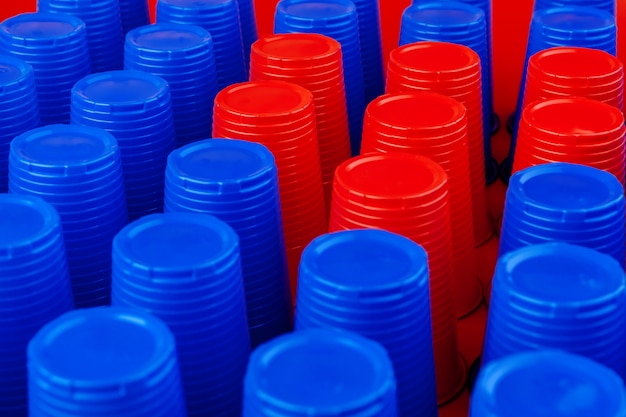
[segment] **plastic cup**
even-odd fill
[[[28,63],[33,67],[37,88],[41,121],[44,125],[60,123],[69,123],[70,101],[70,88],[79,80],[92,72],[85,24],[77,17],[64,14],[40,13],[25,13],[5,20],[0,26],[0,47],[7,53]],[[62,66],[62,77],[58,72]],[[72,60],[66,61],[70,55]]]
[[[538,9],[533,13],[527,46],[521,85],[520,86],[512,130],[512,137],[508,156],[501,166],[501,176],[507,183],[512,171],[522,114],[524,109],[524,95],[528,64],[530,57],[539,52],[554,47],[563,46],[592,48],[601,50],[616,56],[616,26],[615,17],[607,11],[593,7],[573,6],[544,9]]]
[[[330,232],[353,229],[372,228],[383,229],[405,236],[423,247],[428,254],[430,278],[431,311],[438,403],[443,403],[451,399],[461,390],[465,380],[465,366],[458,353],[453,288],[452,246],[450,228],[449,184],[447,175],[441,166],[425,156],[396,152],[381,154],[369,154],[353,158],[341,165],[336,171],[329,227]],[[367,215],[373,211],[379,213],[376,221]]]
[[[601,169],[613,168],[609,170],[623,185],[624,181],[624,116],[619,109],[598,101],[585,98],[572,97],[530,103],[524,110],[520,124],[516,154],[513,169],[513,173],[534,165],[547,162],[562,162],[581,163],[581,157],[584,164]],[[542,152],[553,150],[558,146],[558,152],[552,152],[541,159]],[[613,150],[609,155],[605,154],[606,149]]]
[[[619,417],[626,414],[626,401],[623,381],[614,371],[596,362],[581,356],[561,351],[551,350],[542,350],[515,354],[493,361],[480,371],[470,402],[470,417],[502,417],[506,416],[517,417],[546,413],[555,417],[581,417],[591,415],[602,417]]]
[[[0,274],[2,278],[0,289],[0,309],[3,313],[0,329],[0,350],[2,358],[0,362],[0,384],[2,392],[0,396],[0,412],[9,415],[27,415],[27,386],[26,349],[28,342],[43,325],[64,313],[74,308],[60,217],[53,207],[38,197],[25,195],[0,194]]]
[[[397,95],[384,95],[373,101],[368,107],[365,115],[362,148],[362,154],[400,151],[427,156],[442,166],[448,176],[450,187],[451,225],[455,280],[455,303],[459,316],[464,316],[473,311],[482,301],[482,289],[476,277],[476,259],[475,257],[471,186],[468,174],[469,166],[467,119],[465,107],[458,101],[436,93],[422,91],[409,94]],[[420,108],[419,112],[411,111]]]
[[[237,0],[242,36],[244,57],[248,69],[249,68],[250,54],[252,45],[258,38],[254,2],[253,0]]]
[[[28,344],[29,416],[72,416],[93,415],[186,417],[186,413],[174,336],[168,327],[155,317],[141,311],[122,308],[97,308],[79,310],[65,314],[44,326]]]
[[[387,94],[409,93],[417,91],[430,91],[442,94],[457,100],[467,108],[470,165],[469,174],[472,193],[472,201],[474,221],[474,241],[476,247],[490,239],[494,230],[487,212],[483,135],[482,123],[480,58],[475,52],[463,45],[441,42],[418,42],[397,48],[391,52],[388,64],[387,85]]]
[[[124,35],[134,29],[150,24],[149,5],[147,0],[119,0],[119,4],[122,28]]]
[[[245,378],[243,416],[248,417],[268,416],[285,417],[309,415],[339,416],[346,417],[371,414],[383,417],[397,417],[396,383],[393,368],[388,354],[380,344],[350,332],[317,329],[300,331],[279,337],[259,347],[251,356]]]
[[[615,15],[616,11],[616,0],[537,0],[533,6],[535,11],[543,9],[571,6],[583,6],[592,7],[603,10]]]
[[[87,30],[87,37],[91,62],[91,68],[93,72],[101,72],[121,69],[123,64],[123,43],[124,43],[120,13],[120,5],[118,0],[95,0],[87,2],[80,0],[38,0],[37,5],[38,12],[66,14],[78,17],[85,23]]]
[[[40,116],[33,68],[23,60],[3,54],[0,58],[0,120],[3,120],[0,124],[0,193],[6,193],[8,189],[8,158],[10,143],[17,135],[40,126]]]
[[[624,350],[626,330],[618,324],[626,317],[626,293],[623,266],[609,256],[588,248],[560,242],[527,246],[511,252],[499,258],[494,276],[490,302],[490,307],[482,359],[483,366],[492,361],[517,352],[547,348],[561,349],[588,357],[611,368],[623,378],[626,371],[626,357]]]
[[[165,213],[145,216],[124,228],[115,238],[113,244],[112,305],[129,307],[148,311],[160,318],[170,327],[176,339],[188,412],[189,416],[238,415],[241,409],[242,383],[250,348],[243,281],[242,277],[239,238],[231,227],[213,216],[196,213]]]
[[[82,79],[72,89],[71,120],[72,124],[104,128],[116,138],[120,148],[128,206],[129,217],[131,221],[147,214],[161,212],[163,204],[164,174],[168,154],[174,149],[175,137],[170,89],[165,80],[153,74],[131,70],[93,74]],[[145,200],[146,191],[155,197]]]
[[[333,38],[341,44],[348,118],[350,131],[351,151],[353,155],[358,155],[360,147],[363,116],[366,104],[365,97],[364,75],[362,61],[360,39],[354,34],[359,33],[359,18],[356,4],[349,0],[283,0],[277,4],[274,25],[274,32],[278,34],[299,32],[308,33],[318,33]]]
[[[427,254],[421,247],[407,238],[382,230],[350,230],[324,235],[316,239],[305,249],[301,260],[295,326],[297,331],[321,327],[352,331],[380,343],[388,352],[394,367],[398,388],[399,416],[437,416],[437,398],[430,312]],[[416,334],[407,340],[402,339],[409,334]]]
[[[619,180],[612,174],[587,166],[563,163],[551,163],[528,168],[517,173],[511,177],[506,199],[502,230],[500,236],[499,256],[528,245],[559,241],[588,247],[605,253],[624,266],[624,189]]]
[[[218,89],[217,80],[216,63],[213,48],[213,41],[209,32],[199,26],[161,23],[137,28],[126,35],[124,69],[144,71],[159,76],[169,83],[176,134],[176,142],[179,147],[186,144],[211,137],[213,102]]]
[[[315,130],[315,118],[312,93],[294,84],[281,81],[257,81],[234,85],[219,92],[215,100],[213,128],[213,138],[231,138],[260,143],[268,148],[274,156],[278,171],[279,188],[288,265],[293,299],[297,285],[297,271],[302,248],[326,231],[327,225],[317,138]],[[295,137],[291,132],[301,129],[301,134]]]
[[[490,53],[488,31],[489,25],[484,11],[480,7],[462,2],[438,2],[414,3],[404,11],[403,16],[399,42],[400,46],[421,41],[435,41],[455,43],[464,45],[470,48],[479,55],[481,67],[481,97],[483,132],[483,142],[485,169],[487,184],[492,183],[498,177],[497,163],[491,154],[491,146],[493,103],[491,69],[492,65]]]
[[[273,156],[267,148],[256,143],[227,139],[209,139],[185,146],[171,153],[168,159],[165,184],[165,212],[186,213],[190,212],[210,214],[229,224],[237,233],[240,239],[242,267],[251,340],[254,347],[292,329],[291,309],[292,305],[280,209],[277,168]]]
[[[333,176],[338,165],[350,157],[350,141],[345,96],[341,45],[332,38],[317,34],[292,33],[272,36],[256,41],[252,47],[250,79],[254,81],[261,80],[280,80],[298,84],[313,93],[323,186],[327,211],[329,210]]]
[[[218,85],[218,91],[232,84],[243,82],[248,80],[242,35],[242,29],[237,0],[159,0],[156,5],[156,17],[157,23],[169,23],[188,24],[200,26],[210,32],[213,41]]]

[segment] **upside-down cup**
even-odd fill
[[[238,9],[241,28],[244,57],[247,67],[247,71],[249,68],[249,64],[251,48],[252,44],[256,41],[258,37],[255,11],[254,0],[237,0]]]
[[[453,293],[452,251],[448,178],[442,167],[427,157],[399,152],[380,154],[367,154],[348,160],[337,169],[333,190],[329,231],[369,228],[383,229],[405,236],[423,247],[427,251],[430,276],[431,315],[438,401],[442,404],[454,397],[462,388],[465,381],[466,367],[458,351],[455,307]]]
[[[148,25],[150,24],[149,5],[148,0],[119,0],[120,14],[123,33],[124,35],[133,30],[139,27]]]
[[[470,180],[467,174],[469,170],[469,156],[466,109],[461,103],[453,99],[436,93],[424,91],[398,95],[384,95],[370,103],[365,113],[362,149],[362,154],[386,152],[405,152],[426,156],[441,165],[448,175],[450,191],[451,234],[453,250],[455,282],[455,303],[459,316],[464,316],[474,310],[482,302],[482,289],[476,277],[476,263],[473,239],[474,235]]]
[[[472,192],[472,211],[474,218],[474,242],[477,247],[491,238],[494,230],[488,215],[487,207],[484,155],[484,145],[482,109],[482,95],[480,57],[471,49],[463,45],[441,42],[418,42],[397,48],[391,52],[388,65],[386,90],[390,94],[407,93],[417,91],[430,91],[451,97],[462,103],[467,109],[470,166],[469,175]]]
[[[548,9],[550,8],[570,6],[582,6],[593,7],[599,9],[604,10],[614,15],[616,12],[616,0],[536,0],[534,3],[534,10]]]

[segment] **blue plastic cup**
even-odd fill
[[[182,146],[186,144],[211,137],[213,102],[218,90],[215,58],[212,39],[208,31],[198,26],[162,23],[141,27],[131,31],[126,35],[124,69],[144,71],[159,76],[168,82],[170,89],[176,135],[177,146]]]
[[[513,118],[512,137],[508,155],[501,165],[501,178],[508,183],[511,174],[517,139],[517,132],[520,123],[528,63],[531,56],[539,52],[553,47],[564,46],[584,47],[602,50],[616,56],[617,31],[615,17],[607,11],[591,7],[571,6],[546,9],[538,9],[534,12],[531,23],[522,78],[517,100],[516,110]]]
[[[488,320],[482,359],[483,365],[514,353],[543,348],[560,349],[588,357],[612,369],[623,378],[626,374],[626,329],[622,324],[626,319],[626,289],[623,266],[609,256],[585,247],[558,242],[528,246],[511,252],[498,259],[493,280]]]
[[[399,42],[399,46],[422,41],[436,41],[460,44],[469,47],[480,57],[481,67],[482,103],[483,127],[483,138],[485,169],[487,185],[498,179],[498,165],[492,155],[491,144],[493,110],[491,57],[490,53],[488,31],[490,27],[484,11],[477,6],[458,1],[436,1],[434,2],[415,2],[405,10],[402,16],[402,22]]]
[[[194,213],[167,213],[146,216],[130,224],[115,237],[113,244],[112,305],[131,307],[150,312],[160,318],[170,327],[176,338],[189,416],[233,416],[241,413],[242,384],[250,349],[244,290],[241,267],[239,239],[234,230],[224,222],[210,215]]]
[[[186,413],[175,340],[171,331],[162,321],[151,315],[138,310],[106,307],[79,310],[65,314],[43,327],[28,344],[29,417],[69,417],[96,416],[136,417],[187,417]]]
[[[244,56],[246,64],[246,69],[248,72],[252,44],[258,39],[254,0],[237,0],[242,36]]]
[[[278,34],[289,33],[318,33],[333,38],[341,44],[342,51],[345,86],[352,155],[358,155],[360,151],[363,118],[366,106],[365,95],[364,72],[361,57],[361,46],[359,37],[354,35],[359,33],[359,18],[355,4],[349,0],[281,0],[276,7],[274,32]]]
[[[103,129],[74,125],[51,125],[30,130],[12,140],[9,158],[9,189],[12,193],[38,196],[53,205],[61,216],[70,274],[74,291],[74,304],[79,308],[106,305],[110,303],[111,247],[114,235],[127,224],[128,220],[119,147],[114,137]],[[87,292],[76,291],[83,286],[99,283]],[[85,260],[85,253],[96,255]]]
[[[386,351],[379,343],[350,332],[322,329],[300,331],[281,336],[259,347],[251,356],[244,382],[244,394],[243,417],[279,417],[314,416],[341,417],[364,416],[397,417],[396,383],[392,364]]]
[[[121,154],[129,216],[131,221],[144,215],[161,212],[163,203],[164,174],[168,154],[175,148],[175,135],[170,88],[165,80],[155,75],[139,71],[125,70],[90,75],[79,81],[72,90],[71,124],[103,128],[112,134],[117,139]]]
[[[238,234],[240,241],[242,267],[251,340],[253,347],[292,329],[292,303],[286,259],[279,194],[277,169],[273,155],[265,146],[253,142],[225,139],[209,139],[191,144],[172,152],[169,157],[166,171],[164,212],[186,212],[210,214],[229,224]]]
[[[40,126],[40,115],[34,73],[32,66],[20,59],[5,55],[0,55],[0,119],[3,123],[0,123],[0,193],[6,193],[8,189],[8,159],[10,143],[17,135]]]
[[[572,6],[591,7],[603,10],[615,15],[616,11],[616,0],[535,0],[533,6],[535,11],[543,9]]]
[[[28,342],[43,325],[64,313],[74,308],[60,217],[55,208],[36,196],[0,194],[0,305],[0,414],[10,416],[25,416],[27,412],[27,383],[26,350]]]
[[[624,190],[619,180],[613,174],[588,166],[564,163],[552,163],[530,167],[515,174],[511,177],[506,196],[504,213],[500,238],[499,255],[503,256],[507,253],[525,246],[556,241],[561,241],[595,249],[612,257],[623,266],[625,262],[625,209]]]
[[[516,417],[539,416],[564,417],[622,417],[626,415],[626,398],[623,381],[614,371],[585,357],[557,350],[542,350],[538,351],[514,354],[492,362],[480,371],[470,402],[469,417]]]
[[[123,34],[126,34],[132,30],[142,26],[148,25],[150,24],[149,5],[147,0],[119,0],[120,15]]]
[[[91,68],[93,72],[101,72],[121,69],[123,62],[123,38],[119,0],[37,0],[38,12],[68,14],[78,17],[86,24],[89,49],[91,60]]]
[[[25,13],[5,20],[0,26],[0,46],[5,52],[30,64],[34,70],[38,96],[41,121],[43,125],[69,123],[71,87],[79,80],[92,72],[87,39],[86,25],[78,18],[67,14],[37,13]]]
[[[378,342],[386,348],[393,363],[398,387],[399,416],[437,416],[437,400],[433,351],[429,291],[429,277],[426,251],[409,239],[385,230],[354,230],[332,233],[317,238],[304,250],[300,266],[296,307],[295,328],[299,330],[322,327],[353,331]]]
[[[248,76],[242,37],[242,29],[240,21],[237,0],[158,0],[156,7],[156,17],[157,23],[172,23],[196,25],[202,27],[208,31],[212,37],[216,64],[218,88],[220,90],[232,84],[248,81]]]

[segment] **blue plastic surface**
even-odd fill
[[[603,10],[615,15],[616,11],[616,0],[535,0],[533,7],[536,10],[546,9],[559,7],[576,6],[591,7]]]
[[[251,142],[226,139],[208,139],[180,148],[170,154],[166,171],[164,212],[195,213],[211,214],[229,224],[237,233],[240,238],[242,266],[252,347],[292,329],[292,304],[286,260],[279,195],[277,170],[273,155],[265,146]]]
[[[71,118],[72,124],[83,125],[102,128],[113,134],[118,142],[121,154],[129,214],[129,219],[133,220],[147,214],[161,212],[163,203],[164,173],[168,154],[175,148],[175,135],[170,88],[165,80],[155,75],[139,71],[126,70],[106,72],[88,76],[79,81],[72,90]]]
[[[250,348],[240,257],[239,238],[227,224],[209,215],[189,213],[167,213],[146,216],[128,225],[115,238],[113,244],[112,305],[130,307],[150,312],[163,320],[172,330],[176,338],[189,416],[225,416],[238,415],[241,409],[242,383]]]
[[[29,417],[71,417],[105,415],[121,417],[185,417],[186,415],[175,341],[172,333],[164,323],[151,315],[137,310],[107,307],[103,308],[77,310],[66,314],[48,324],[37,333],[28,346],[29,404]]]
[[[470,417],[590,417],[626,417],[626,398],[623,381],[615,372],[589,359],[561,351],[543,350],[511,355],[491,363],[481,370],[476,383],[470,403]]]
[[[617,30],[615,18],[612,14],[606,11],[592,7],[571,6],[546,9],[540,9],[534,12],[531,22],[522,77],[516,106],[511,143],[507,159],[502,162],[501,174],[504,180],[508,181],[511,174],[517,138],[517,132],[520,122],[528,63],[531,56],[546,49],[559,46],[572,46],[599,49],[616,56],[617,42]]]
[[[200,26],[209,31],[213,40],[217,74],[218,86],[220,90],[232,84],[247,81],[248,77],[247,69],[242,38],[242,30],[239,15],[237,0],[158,0],[156,7],[156,17],[157,23],[167,23],[190,24]]]
[[[359,19],[355,4],[349,0],[281,0],[277,5],[274,24],[274,30],[275,34],[288,33],[318,33],[333,38],[341,44],[342,50],[346,96],[352,155],[359,155],[363,120],[366,105],[360,39],[355,35],[359,30]]]
[[[421,41],[436,41],[460,44],[469,47],[479,55],[481,63],[482,106],[483,124],[483,136],[486,182],[491,183],[498,176],[497,166],[491,152],[491,139],[493,106],[491,69],[492,65],[490,53],[488,32],[489,26],[485,13],[481,8],[463,2],[451,1],[437,1],[435,2],[415,2],[405,10],[402,16],[402,22],[399,42],[400,46]]]
[[[8,189],[8,158],[10,143],[16,136],[24,132],[37,127],[41,124],[33,67],[20,59],[5,55],[0,55],[0,122],[0,170],[0,193],[6,193]]]
[[[625,207],[624,188],[614,175],[598,169],[581,165],[562,163],[551,163],[528,168],[517,173],[511,177],[506,196],[504,216],[500,236],[499,256],[528,245],[557,241],[561,241],[588,247],[610,255],[623,266],[624,264]]]
[[[549,243],[525,247],[509,253],[498,259],[494,276],[482,361],[483,365],[513,353],[544,348],[560,349],[588,357],[611,368],[623,378],[626,374],[626,330],[622,324],[626,318],[626,287],[623,267],[611,257],[588,248],[562,243]]]
[[[114,137],[102,129],[72,125],[51,125],[30,130],[12,140],[9,161],[9,190],[13,193],[35,195],[51,203],[61,216],[75,303],[77,307],[108,305],[110,300],[110,270],[111,244],[114,236],[128,221],[119,148]]]
[[[243,49],[246,66],[246,70],[249,70],[249,65],[251,46],[258,38],[256,19],[255,11],[254,0],[237,0],[242,35]]]
[[[77,0],[37,0],[37,12],[69,14],[79,18],[86,24],[92,72],[100,72],[121,69],[123,64],[123,36],[119,0],[93,0],[89,1]]]
[[[125,34],[136,28],[150,24],[149,5],[147,0],[119,0],[119,4],[122,29],[124,34]]]
[[[216,65],[212,39],[208,31],[198,26],[162,23],[158,23],[133,30],[126,35],[124,69],[145,71],[159,76],[168,82],[170,89],[177,145],[181,146],[198,140],[210,138],[212,130],[212,115],[214,98],[218,91]]]
[[[243,417],[286,417],[305,416],[346,417],[368,415],[383,417],[397,417],[396,386],[393,368],[387,352],[380,344],[350,332],[322,329],[300,331],[279,337],[259,347],[251,356],[245,379]]]
[[[0,412],[4,415],[27,415],[27,376],[25,352],[28,342],[43,324],[74,308],[60,218],[54,207],[37,197],[6,194],[0,194],[0,270],[0,295],[0,387]]]
[[[437,408],[430,309],[427,256],[422,248],[407,238],[381,230],[367,230],[353,230],[327,234],[317,238],[304,250],[300,264],[295,328],[299,330],[322,327],[353,331],[377,341],[386,348],[393,363],[398,384],[399,416],[437,416]],[[419,363],[414,362],[416,357],[420,358]]]

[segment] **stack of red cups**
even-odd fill
[[[329,231],[335,231],[365,228],[384,229],[411,239],[422,246],[427,251],[430,276],[431,311],[438,403],[443,403],[454,397],[465,385],[466,367],[458,352],[457,331],[454,302],[452,296],[453,280],[449,192],[448,177],[441,166],[427,157],[401,152],[361,155],[348,160],[338,167],[334,178]]]
[[[297,84],[309,90],[313,95],[315,109],[322,178],[327,209],[329,208],[334,172],[338,165],[350,158],[350,141],[346,103],[341,47],[339,43],[333,39],[319,34],[294,34],[273,35],[259,40],[252,45],[250,64],[250,80],[282,80]]]
[[[545,163],[564,162],[586,165],[612,173],[623,185],[625,172],[625,130],[623,113],[617,108],[602,102],[586,98],[572,97],[529,103],[522,113],[513,166],[513,173],[529,167]]]
[[[213,136],[217,138],[230,138],[251,141],[265,145],[275,157],[279,179],[279,189],[282,211],[284,234],[293,300],[297,286],[297,272],[302,251],[313,239],[326,232],[327,220],[323,194],[313,100],[312,94],[307,90],[294,84],[280,81],[258,81],[232,85],[219,92],[215,100],[213,126]]]
[[[458,316],[462,317],[473,311],[482,301],[482,289],[476,275],[476,265],[470,179],[467,174],[470,170],[466,108],[456,100],[436,93],[423,91],[407,94],[381,96],[370,103],[365,113],[361,154],[377,152],[405,152],[427,156],[440,165],[449,177],[451,227],[455,296],[455,304]]]
[[[403,46],[392,51],[388,61],[386,92],[392,94],[420,91],[433,91],[455,99],[463,104],[467,110],[469,141],[470,168],[469,173],[472,192],[472,209],[474,221],[474,241],[476,247],[487,241],[492,236],[494,229],[488,215],[487,209],[482,108],[482,92],[480,58],[473,50],[463,45],[440,42],[418,42]],[[416,113],[422,109],[415,109]]]

